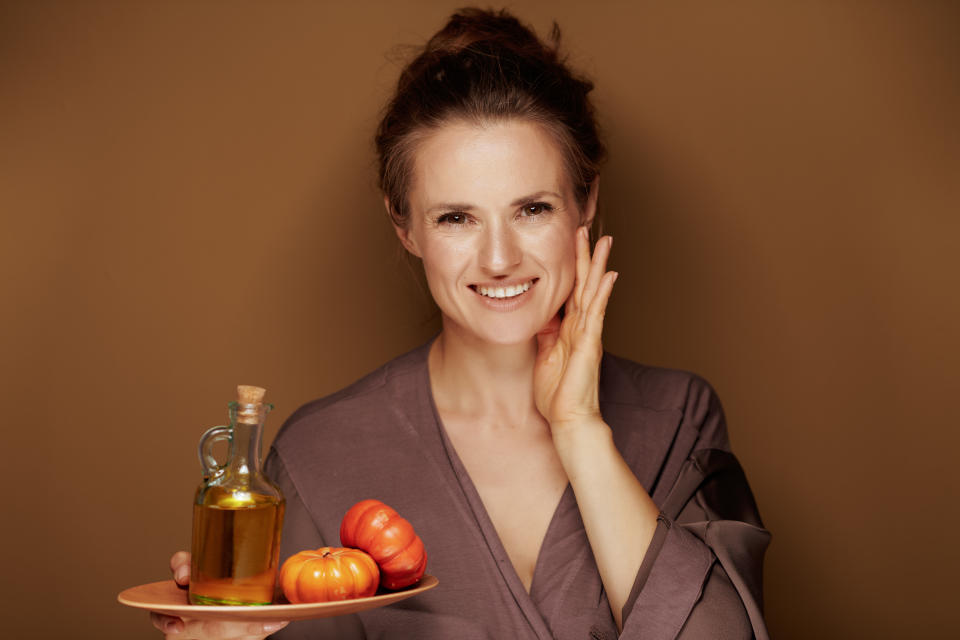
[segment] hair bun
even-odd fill
[[[429,40],[425,47],[425,53],[435,55],[455,55],[478,44],[483,43],[531,57],[555,59],[560,35],[559,28],[555,22],[551,34],[552,47],[545,46],[537,37],[534,32],[505,10],[495,11],[470,7],[459,10],[451,16],[446,26]]]

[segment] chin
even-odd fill
[[[540,323],[511,321],[504,319],[503,321],[486,323],[472,332],[479,340],[493,345],[504,346],[526,344],[533,340],[540,329],[546,325],[546,321]]]

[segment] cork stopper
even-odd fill
[[[256,424],[260,421],[261,407],[266,391],[264,388],[248,385],[238,385],[237,389],[239,406],[237,411],[238,421],[247,424]]]
[[[261,404],[265,395],[266,391],[264,388],[248,385],[238,385],[237,390],[239,404],[243,405],[256,404]]]

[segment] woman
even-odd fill
[[[465,10],[456,14],[404,71],[377,134],[383,199],[402,245],[423,263],[428,285],[442,315],[442,332],[431,342],[387,364],[345,390],[301,408],[288,420],[273,444],[265,467],[288,498],[281,558],[301,549],[338,544],[339,517],[355,502],[372,496],[386,501],[414,523],[430,554],[428,571],[440,578],[440,587],[398,604],[353,616],[292,624],[278,635],[293,638],[734,638],[767,637],[761,614],[760,563],[768,540],[742,473],[730,452],[720,405],[708,384],[690,374],[646,367],[602,353],[602,320],[617,274],[605,270],[613,239],[601,237],[591,254],[587,233],[595,217],[602,150],[588,97],[591,84],[572,75],[551,47],[506,13]],[[171,637],[261,637],[283,626],[212,624],[155,616],[154,623]],[[177,581],[186,583],[189,558],[181,552],[171,562]]]

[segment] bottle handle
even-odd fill
[[[198,448],[198,454],[203,474],[205,478],[219,474],[226,467],[226,463],[222,464],[218,463],[212,452],[212,448],[215,443],[219,441],[230,441],[232,437],[232,428],[228,426],[216,426],[207,430],[201,437]]]

